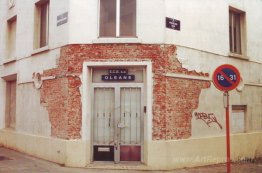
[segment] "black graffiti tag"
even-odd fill
[[[222,125],[217,121],[216,116],[212,113],[205,113],[201,112],[201,113],[196,112],[194,113],[197,121],[199,119],[203,120],[210,128],[210,124],[212,123],[216,123],[220,128],[221,129],[222,129]]]

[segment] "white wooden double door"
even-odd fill
[[[93,86],[93,155],[93,159],[99,161],[113,161],[117,163],[121,161],[141,161],[142,150],[143,132],[143,93],[141,84],[131,84],[121,85],[117,84],[107,85],[101,85]]]

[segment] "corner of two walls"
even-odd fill
[[[61,54],[58,60],[58,64],[57,68],[50,69],[44,71],[43,76],[48,78],[50,77],[54,79],[43,81],[43,85],[40,91],[41,95],[41,103],[46,105],[46,106],[51,124],[51,136],[63,139],[78,139],[82,137],[80,133],[81,129],[81,106],[81,96],[79,88],[81,85],[81,81],[78,74],[74,74],[71,69],[68,65],[68,56],[65,54],[67,53],[64,46],[61,50]]]
[[[182,63],[179,62],[176,55],[177,48],[173,45],[161,45],[157,48],[156,46],[141,45],[141,50],[146,52],[152,48],[156,53],[153,58],[152,56],[154,81],[153,102],[153,140],[166,140],[190,138],[192,135],[192,112],[199,107],[199,100],[200,94],[202,89],[210,88],[210,82],[206,81],[176,78],[166,76],[166,73],[171,73],[182,74],[192,76],[197,76],[208,77],[209,73],[190,71],[182,67]],[[81,62],[85,59],[78,60],[79,62],[74,61],[78,59],[73,55],[76,54],[82,57],[80,50],[92,51],[90,46],[78,45],[68,46],[62,47],[60,57],[58,61],[58,67],[43,72],[43,77],[48,77],[53,76],[55,80],[44,80],[41,92],[41,103],[45,104],[48,111],[51,124],[51,134],[52,136],[64,139],[77,139],[81,138],[81,92],[80,94],[81,81],[80,77],[82,70],[77,68],[82,67]]]

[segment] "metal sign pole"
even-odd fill
[[[241,77],[239,72],[237,68],[229,64],[225,64],[216,68],[213,74],[212,80],[216,88],[222,91],[224,91],[223,99],[224,103],[224,106],[226,110],[226,140],[227,160],[227,173],[229,173],[231,172],[231,168],[230,149],[230,134],[229,107],[229,95],[228,91],[230,91],[236,88],[240,82]]]
[[[227,173],[231,173],[231,163],[230,159],[231,161],[230,156],[230,133],[229,118],[229,95],[228,91],[225,91],[224,93],[224,97],[226,97],[226,102],[225,106],[226,110],[226,140],[227,156]]]

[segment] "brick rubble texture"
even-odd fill
[[[191,136],[191,120],[193,110],[198,107],[199,97],[201,89],[210,88],[210,81],[204,81],[167,77],[166,73],[170,72],[174,73],[198,76],[209,76],[205,73],[198,73],[194,71],[189,71],[183,68],[176,57],[176,47],[172,45],[130,44],[93,44],[91,45],[68,45],[61,48],[61,55],[59,59],[57,68],[44,71],[43,76],[55,76],[56,78],[52,80],[45,80],[41,89],[41,102],[45,104],[48,111],[51,124],[51,134],[55,137],[65,139],[81,139],[82,114],[81,109],[82,107],[81,96],[79,88],[82,84],[79,76],[82,74],[83,62],[98,61],[152,61],[153,71],[153,133],[152,135],[154,140],[160,140],[183,139],[187,138]]]

